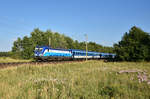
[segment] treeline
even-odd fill
[[[69,37],[64,35],[65,34],[61,34],[57,32],[53,32],[49,30],[45,31],[39,30],[41,29],[35,28],[37,29],[34,29],[30,36],[25,36],[21,39],[22,38],[18,38],[13,44],[12,50],[13,54],[13,57],[18,58],[28,59],[32,58],[34,54],[33,52],[35,47],[38,46],[44,46],[42,45],[48,46],[49,44],[49,40],[50,42],[50,44],[52,48],[56,48],[71,49],[78,49],[85,50],[85,42],[78,42],[77,40],[73,40],[73,39]],[[88,49],[89,51],[104,52],[112,53],[113,51],[113,47],[106,47],[101,45],[94,42],[88,42]]]
[[[8,57],[12,56],[12,53],[10,52],[0,52],[0,57]]]
[[[146,32],[145,32],[139,28],[135,26],[133,27],[129,30],[129,33],[126,32],[122,38],[123,39],[116,44],[114,44],[114,50],[117,56],[117,60],[122,61],[150,61],[150,34]]]

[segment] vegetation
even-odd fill
[[[0,52],[0,57],[9,57],[13,54],[11,52]]]
[[[112,62],[107,63],[100,61],[88,61],[86,62],[79,62],[60,64],[41,65],[37,66],[31,65],[23,65],[19,67],[12,67],[0,70],[0,97],[3,99],[17,99],[15,98],[22,99],[76,99],[108,99],[112,98],[117,99],[146,99],[150,97],[150,85],[149,85],[145,82],[139,82],[136,76],[138,74],[134,73],[128,73],[118,74],[117,72],[121,71],[122,70],[129,70],[127,69],[145,71],[149,76],[150,72],[150,63],[145,62],[137,63],[139,64],[132,62],[118,62],[110,63]]]
[[[78,42],[76,39],[75,41],[71,38],[62,34],[56,33],[58,32],[53,32],[49,30],[48,30],[44,32],[37,28],[38,29],[34,29],[32,33],[31,31],[31,36],[29,37],[26,36],[21,39],[22,38],[18,38],[14,43],[12,48],[12,52],[13,52],[15,57],[18,58],[28,59],[32,58],[33,54],[34,54],[33,51],[36,46],[41,46],[45,45],[47,46],[49,45],[49,41],[51,41],[51,44],[50,44],[52,48],[56,48],[73,49],[80,49],[85,50],[85,42]],[[111,47],[105,47],[101,45],[97,44],[94,42],[89,42],[88,45],[88,49],[89,51],[106,52],[112,52],[113,50],[113,48]]]
[[[0,63],[4,63],[15,62],[31,62],[32,60],[33,59],[28,60],[20,59],[16,59],[9,57],[0,57]]]
[[[117,59],[119,60],[126,61],[150,61],[150,35],[139,28],[138,28],[134,26],[135,27],[132,27],[130,31],[128,32],[130,33],[125,33],[121,41],[120,40],[118,44],[114,44],[114,48],[117,55]]]

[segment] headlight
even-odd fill
[[[39,54],[39,56],[43,56],[43,54]]]

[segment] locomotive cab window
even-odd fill
[[[35,51],[38,51],[38,48],[35,48]]]
[[[40,53],[43,49],[44,48],[39,48]]]
[[[40,52],[44,49],[42,48],[35,48],[35,51]]]

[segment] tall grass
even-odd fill
[[[8,57],[0,57],[0,63],[4,63],[13,62],[29,62],[33,60],[27,60],[19,59],[15,59]]]
[[[71,63],[44,65],[39,65],[35,66],[31,65],[23,65],[20,67],[14,67],[3,69],[0,70],[0,97],[6,99],[12,98],[25,99],[80,99],[108,99],[112,98],[119,99],[141,99],[150,98],[150,85],[149,85],[145,82],[139,83],[135,73],[127,74],[118,74],[117,72],[121,70],[133,69],[140,70],[145,70],[149,75],[150,73],[150,63],[129,63],[125,62],[119,63],[114,62],[107,63],[99,61],[89,61],[87,62],[79,62]],[[130,79],[133,78],[133,80]]]

